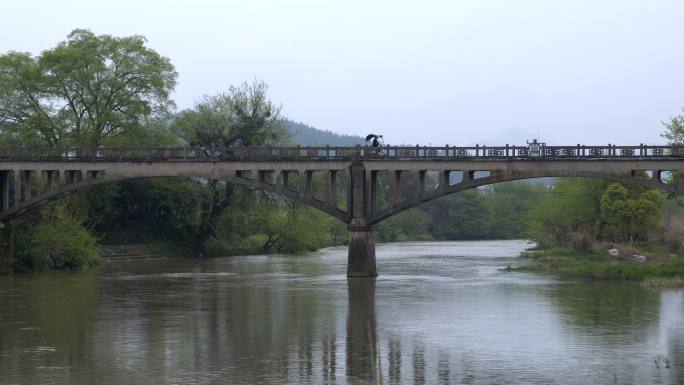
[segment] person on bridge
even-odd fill
[[[378,152],[379,156],[384,154],[384,150],[383,148],[384,144],[384,140],[382,135],[369,134],[366,138],[366,145],[370,147],[372,147],[379,148]]]

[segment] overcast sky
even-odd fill
[[[684,102],[684,0],[566,0],[373,1],[253,0],[233,1],[63,0],[57,1],[5,0],[0,25],[0,53],[13,50],[35,53],[54,46],[75,28],[87,28],[98,34],[145,35],[149,47],[170,58],[180,75],[174,98],[179,108],[188,108],[203,95],[224,91],[228,86],[257,78],[269,84],[271,100],[282,105],[286,117],[323,129],[352,134],[383,133],[388,143],[462,144],[495,138],[502,133],[540,132],[543,139],[558,144],[661,143],[662,121],[681,112]]]

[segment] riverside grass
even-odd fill
[[[665,257],[661,255],[667,255],[651,245],[645,245],[639,249],[640,254],[647,255],[647,261],[643,263],[636,263],[625,260],[624,256],[612,257],[605,251],[578,251],[573,249],[556,247],[544,251],[528,252],[521,253],[521,257],[528,259],[531,263],[510,270],[529,271],[541,271],[552,272],[567,276],[576,277],[593,280],[618,281],[629,281],[640,282],[644,287],[659,288],[684,287],[684,257],[671,255]],[[656,252],[644,252],[651,249]]]

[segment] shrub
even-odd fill
[[[572,231],[568,234],[569,242],[569,246],[575,250],[591,252],[595,243],[595,238],[589,233],[579,230],[577,231]]]
[[[52,269],[61,270],[70,270],[102,264],[103,260],[97,251],[96,246],[97,239],[78,221],[67,214],[61,205],[47,210],[39,219],[38,223],[25,231],[18,231],[16,241],[16,259],[14,271],[43,271]]]

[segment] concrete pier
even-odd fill
[[[375,238],[373,228],[367,228],[365,229],[350,229],[348,232],[349,241],[348,248],[348,261],[347,278],[366,278],[377,277],[375,249]]]

